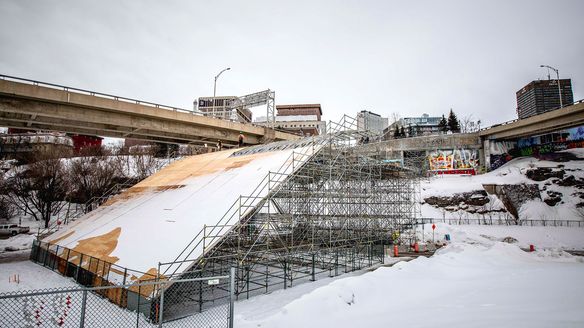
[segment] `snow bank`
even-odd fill
[[[361,276],[337,280],[298,297],[270,315],[259,318],[253,315],[254,311],[244,301],[236,307],[236,321],[239,327],[350,327],[387,327],[391,326],[420,327],[572,327],[584,325],[584,286],[580,282],[584,272],[584,259],[564,253],[547,250],[527,253],[512,245],[477,236],[485,226],[481,226],[475,231],[457,227],[439,226],[439,233],[450,232],[456,241],[441,250],[431,258],[419,258],[410,262],[402,262],[392,267],[383,267]],[[525,241],[540,238],[554,244],[552,237],[545,237],[545,233],[564,238],[569,232],[542,228],[544,235],[537,237],[537,228],[525,227],[515,227],[517,236]],[[567,238],[582,246],[584,239],[580,230],[577,235]],[[509,234],[495,229],[488,233],[501,236]],[[261,302],[268,303],[271,295],[266,295]],[[536,237],[530,237],[534,231]]]
[[[30,249],[35,238],[34,235],[24,234],[18,234],[20,235],[13,236],[6,239],[0,239],[0,253],[11,251],[15,251],[19,250]]]
[[[584,228],[552,227],[499,226],[483,225],[451,225],[440,223],[436,223],[436,229],[434,235],[436,240],[443,240],[445,234],[450,234],[452,241],[491,246],[500,241],[506,237],[512,237],[518,241],[513,245],[523,248],[529,248],[529,245],[535,245],[537,250],[543,248],[565,250],[584,250]],[[418,231],[420,238],[423,230],[424,235],[421,239],[427,241],[432,241],[432,233],[431,224],[426,224],[423,228]]]

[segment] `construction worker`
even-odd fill
[[[244,143],[244,139],[245,137],[244,138],[243,132],[240,131],[240,134],[238,140],[238,147],[242,147]]]
[[[392,240],[394,245],[397,244],[400,236],[400,234],[399,230],[397,230],[392,233]]]
[[[221,140],[218,140],[217,147],[217,148],[220,152],[222,149],[222,144]]]

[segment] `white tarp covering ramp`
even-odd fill
[[[236,150],[229,150],[188,157],[172,164],[142,182],[111,199],[99,208],[57,233],[47,237],[44,241],[59,245],[90,256],[130,269],[156,274],[158,262],[172,261],[205,226],[215,225],[241,195],[249,195],[270,172],[291,173],[294,169],[292,165],[286,166],[287,161],[291,161],[292,152],[309,154],[315,150],[305,147],[229,157]],[[201,247],[191,254],[191,258],[197,258],[203,251]]]

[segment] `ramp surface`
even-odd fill
[[[293,151],[300,152],[303,148],[283,150],[230,157],[235,150],[229,150],[188,157],[174,163],[123,193],[111,199],[99,208],[57,233],[42,240],[55,244],[131,269],[156,274],[157,263],[173,260],[184,248],[206,225],[215,225],[240,195],[249,195],[269,172],[278,171],[290,158]],[[192,257],[197,257],[203,249],[199,249]]]

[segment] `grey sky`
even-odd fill
[[[276,104],[307,103],[322,103],[325,119],[333,119],[365,109],[387,116],[395,111],[402,116],[439,115],[452,108],[461,117],[471,115],[487,124],[515,119],[515,92],[533,79],[546,78],[547,71],[538,66],[543,63],[558,68],[562,78],[572,78],[575,100],[584,98],[584,1],[435,1],[102,1],[55,1],[1,0],[0,5],[0,73],[136,98],[191,109],[194,97],[212,95],[214,74],[229,66],[232,70],[223,74],[218,82],[218,95],[241,95],[269,88],[276,90]]]

